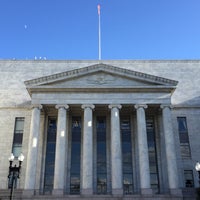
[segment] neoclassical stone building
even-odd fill
[[[154,61],[148,60],[143,61],[129,60],[112,60],[50,61],[46,60],[24,61],[17,61],[1,60],[0,65],[0,128],[1,132],[0,149],[1,153],[0,162],[0,198],[5,199],[9,194],[9,188],[8,172],[9,166],[8,157],[12,151],[15,157],[14,163],[18,164],[17,159],[21,152],[26,156],[22,164],[20,178],[16,180],[15,197],[26,199],[108,199],[173,199],[194,198],[194,191],[198,186],[198,176],[194,166],[200,158],[200,61],[196,60],[179,61],[161,60]]]

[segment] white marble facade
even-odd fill
[[[105,195],[125,197],[123,174],[124,173],[121,130],[120,123],[123,116],[129,116],[131,128],[133,192],[128,195],[148,196],[154,198],[161,198],[160,194],[172,198],[182,198],[184,185],[183,170],[193,170],[192,166],[198,158],[198,154],[192,152],[197,148],[196,152],[200,153],[199,144],[194,141],[190,143],[192,156],[189,160],[182,161],[180,154],[179,139],[176,122],[176,118],[180,116],[187,116],[189,129],[191,127],[190,137],[198,139],[198,126],[196,117],[200,118],[200,105],[197,99],[200,90],[197,85],[188,91],[192,85],[190,78],[194,77],[194,83],[198,83],[195,72],[191,76],[189,66],[195,65],[195,70],[200,72],[200,62],[193,63],[165,61],[161,62],[141,61],[105,61],[101,63],[94,61],[51,61],[38,62],[30,61],[3,61],[0,66],[3,73],[1,90],[4,94],[0,104],[1,129],[7,130],[13,126],[14,117],[25,117],[25,124],[22,150],[25,155],[21,177],[18,187],[22,189],[24,197],[29,198],[39,195],[45,195],[44,186],[46,147],[48,118],[55,118],[57,122],[54,176],[52,191],[48,195],[59,197],[70,195],[70,164],[73,158],[71,154],[72,141],[71,130],[73,116],[80,116],[82,121],[81,134],[80,179],[80,195],[92,197],[98,195],[97,188],[97,145],[95,124],[98,116],[105,116],[106,122],[106,149],[107,187]],[[157,169],[159,188],[157,195],[152,185],[151,176],[152,167],[149,160],[149,152],[146,121],[149,116],[153,116],[155,127],[155,134]],[[13,128],[9,131],[10,135],[9,148],[0,143],[0,148],[8,154],[12,151]],[[4,156],[1,161],[5,163],[0,168],[0,175],[3,176],[7,169]],[[6,176],[1,182],[0,189],[7,189]],[[171,65],[181,68],[174,74]],[[16,75],[12,74],[12,70],[16,70],[16,66],[19,70]],[[194,186],[198,186],[198,180],[194,177]],[[3,123],[4,117],[8,120],[12,118],[7,124]],[[182,87],[178,85],[183,83],[186,93]],[[12,84],[7,88],[6,83]],[[193,124],[193,129],[189,123]],[[9,110],[9,114],[5,115]]]

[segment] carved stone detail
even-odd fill
[[[115,78],[111,76],[108,76],[107,74],[107,76],[103,74],[98,74],[100,75],[94,75],[96,76],[88,79],[87,78],[87,82],[90,84],[97,84],[99,85],[108,84],[115,81]]]

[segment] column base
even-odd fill
[[[180,189],[170,189],[170,194],[176,196],[182,196],[182,190]]]
[[[116,196],[117,195],[121,195],[119,196],[123,195],[123,189],[112,189],[112,195]]]
[[[93,189],[91,188],[87,189],[82,189],[81,194],[84,195],[93,195]]]
[[[152,189],[150,188],[145,188],[141,189],[141,194],[144,195],[152,195],[153,193]]]
[[[52,194],[52,195],[56,196],[57,195],[62,196],[64,193],[63,189],[53,189]]]

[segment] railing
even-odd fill
[[[80,194],[80,185],[71,185],[70,188],[70,194]]]
[[[107,194],[107,187],[105,183],[101,183],[103,184],[98,184],[97,187],[97,194]]]
[[[124,193],[125,195],[129,194],[133,194],[133,184],[125,184],[123,185]]]

